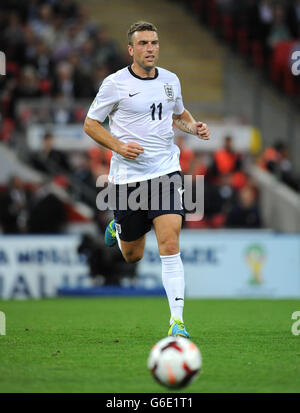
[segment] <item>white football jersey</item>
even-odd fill
[[[109,181],[119,184],[142,181],[160,176],[177,170],[181,170],[179,162],[179,148],[174,143],[174,134],[172,126],[172,114],[182,114],[184,110],[179,79],[174,73],[159,67],[155,69],[155,78],[142,78],[136,75],[130,67],[126,67],[107,77],[100,86],[99,91],[88,112],[87,116],[102,123],[109,116],[110,131],[113,136],[123,142],[136,142],[144,148],[144,153],[138,155],[137,159],[128,159],[114,152],[111,160],[109,176]]]

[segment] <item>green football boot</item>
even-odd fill
[[[105,243],[110,247],[114,246],[117,242],[116,233],[115,222],[114,218],[108,225],[106,228],[105,235]]]
[[[190,336],[189,334],[186,330],[184,325],[182,321],[178,319],[174,319],[172,316],[173,323],[172,323],[168,332],[168,336],[181,336],[186,338],[190,338]]]

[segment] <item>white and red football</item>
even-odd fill
[[[147,365],[152,375],[160,384],[170,388],[181,388],[187,385],[196,379],[202,367],[202,357],[199,349],[191,340],[181,337],[168,337],[161,340],[156,344],[153,347],[150,352]]]

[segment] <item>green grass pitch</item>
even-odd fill
[[[170,392],[154,381],[147,369],[146,362],[151,347],[159,340],[167,335],[169,314],[167,300],[163,298],[69,298],[22,301],[0,301],[0,310],[6,313],[6,335],[0,336],[0,393],[62,392],[123,393],[165,393]],[[186,300],[184,313],[185,323],[193,341],[199,346],[203,359],[203,369],[196,381],[177,393],[184,392],[196,393],[279,392],[300,392],[300,335],[294,336],[291,332],[292,323],[291,314],[300,309],[300,300]]]

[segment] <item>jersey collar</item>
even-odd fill
[[[145,78],[141,77],[134,73],[130,65],[129,67],[128,65],[128,69],[132,76],[133,76],[141,80],[152,80],[157,78],[159,73],[157,68],[155,68],[155,76],[153,77],[149,77]]]

